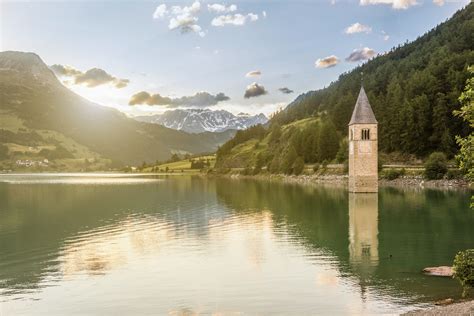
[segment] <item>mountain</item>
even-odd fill
[[[139,122],[128,117],[117,110],[99,105],[84,99],[63,86],[39,56],[33,53],[7,51],[0,53],[0,159],[12,161],[19,159],[33,158],[37,160],[43,158],[61,159],[68,163],[89,158],[97,160],[106,159],[123,164],[135,164],[167,159],[175,152],[192,153],[211,152],[232,136],[233,132],[191,134],[171,129],[155,124]]]
[[[214,132],[222,132],[228,130],[241,130],[259,124],[263,124],[267,123],[268,119],[265,115],[261,113],[253,116],[243,113],[236,115],[224,110],[196,109],[178,109],[167,111],[162,114],[147,116],[138,116],[133,118],[139,121],[158,124],[162,125],[166,127],[191,133]]]
[[[460,105],[458,99],[470,75],[466,68],[470,65],[474,65],[474,3],[470,3],[464,8],[455,13],[451,18],[412,42],[401,45],[381,54],[349,72],[343,74],[326,88],[302,94],[270,120],[270,129],[263,134],[250,130],[236,135],[233,139],[220,147],[217,158],[217,166],[241,166],[269,165],[273,162],[277,170],[282,161],[277,161],[277,157],[285,157],[285,153],[297,151],[295,155],[303,158],[306,163],[330,161],[335,158],[337,150],[326,141],[329,134],[336,144],[347,135],[347,127],[362,82],[379,124],[378,134],[379,149],[382,155],[410,157],[422,158],[436,151],[445,152],[450,159],[457,151],[455,140],[456,135],[464,136],[470,133],[469,125],[453,115],[453,111],[459,109]],[[346,143],[342,142],[339,148],[342,156],[347,147]]]

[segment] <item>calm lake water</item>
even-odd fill
[[[468,209],[470,192],[384,188],[377,194],[349,194],[345,188],[303,186],[247,180],[214,179],[180,176],[94,175],[0,175],[0,315],[79,315],[202,314],[320,314],[324,315],[398,313],[447,297],[459,297],[461,290],[456,280],[424,276],[419,271],[426,266],[450,265],[456,251],[474,246],[474,213]]]

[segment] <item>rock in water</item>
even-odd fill
[[[423,273],[428,274],[426,275],[438,276],[451,277],[453,276],[453,272],[452,267],[446,266],[441,266],[437,267],[428,267],[423,269]]]

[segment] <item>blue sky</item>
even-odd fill
[[[292,100],[300,93],[321,88],[336,80],[340,74],[353,68],[375,54],[384,52],[397,45],[414,39],[446,19],[470,0],[389,0],[249,1],[192,1],[59,1],[1,2],[0,49],[36,52],[48,64],[68,65],[77,70],[79,75],[59,77],[75,92],[95,102],[114,107],[131,114],[161,112],[167,109],[191,105],[240,112],[269,114]],[[149,92],[151,105],[128,105],[131,96],[141,91]],[[88,79],[97,73],[86,73],[91,67],[103,70],[109,75],[91,85]],[[210,102],[205,101],[194,104],[191,98],[183,98],[204,91],[209,93]],[[350,62],[345,60],[355,50],[359,50],[356,61]],[[212,102],[213,98],[222,91],[228,98]],[[123,87],[117,88],[116,84],[118,79],[128,79]],[[260,76],[245,77],[250,71],[260,71]],[[286,94],[277,89],[285,87],[295,92]],[[248,86],[250,98],[243,98]],[[156,93],[165,100],[157,101]],[[259,85],[251,87],[254,82]]]

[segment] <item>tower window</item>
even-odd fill
[[[350,140],[353,140],[354,137],[353,136],[354,132],[352,128],[350,130]]]
[[[364,140],[369,140],[370,138],[370,129],[362,129],[361,134],[361,139]]]

